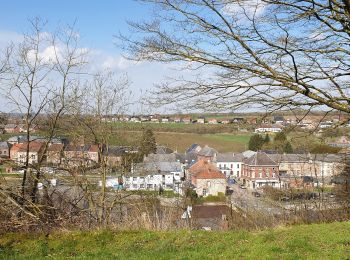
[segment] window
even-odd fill
[[[231,170],[233,168],[233,164],[231,164]]]
[[[144,184],[140,184],[140,188],[143,189],[145,187]]]
[[[132,185],[133,189],[137,189],[138,188],[137,184],[134,184]]]
[[[204,188],[202,194],[203,192],[203,196],[206,196],[207,194],[207,190],[205,189]]]
[[[133,181],[137,181],[137,177],[133,177],[132,179]]]
[[[238,165],[237,163],[237,169],[241,168],[240,167],[239,163]]]
[[[259,172],[259,178],[262,178],[262,172]]]
[[[210,187],[211,186],[211,182],[209,180],[207,183],[207,187]]]

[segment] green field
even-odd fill
[[[202,146],[207,145],[214,148],[220,152],[241,152],[248,149],[248,145],[249,139],[251,135],[250,133],[242,134],[204,134],[188,133],[166,132],[153,132],[156,138],[156,142],[160,145],[164,145],[170,148],[179,152],[184,152],[192,144],[196,143]],[[125,131],[117,133],[119,135],[115,135],[110,144],[119,145],[125,143],[133,144],[137,146],[143,132],[137,131]]]
[[[241,231],[213,232],[197,231],[176,231],[162,232],[140,231],[123,231],[69,232],[55,233],[48,236],[33,234],[6,234],[0,237],[0,259],[40,259],[47,258],[64,259],[74,257],[87,259],[349,259],[350,253],[350,221],[341,223],[319,224],[284,227],[255,232]]]

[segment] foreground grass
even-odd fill
[[[108,259],[114,258],[129,259],[234,259],[242,258],[247,259],[298,259],[302,258],[313,259],[349,259],[350,253],[350,222],[306,225],[280,228],[257,232],[242,231],[238,232],[209,232],[201,231],[191,232],[187,231],[167,232],[133,231],[117,232],[107,231],[54,233],[47,238],[43,235],[25,234],[6,234],[0,238],[0,258],[9,259],[34,259],[50,257],[63,259],[69,257]]]

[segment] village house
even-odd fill
[[[187,171],[187,180],[193,185],[194,189],[199,196],[206,196],[211,195],[216,196],[220,193],[225,194],[227,184],[226,177],[223,173],[221,173],[217,167],[212,162],[205,160],[200,160],[192,165]]]
[[[285,120],[283,116],[273,116],[273,119],[272,120],[274,124],[283,125],[285,122]]]
[[[82,165],[89,165],[94,164],[99,162],[99,157],[98,153],[99,149],[98,150],[98,145],[74,145],[68,144],[64,149],[64,159],[63,161],[65,164],[77,166]]]
[[[123,178],[124,188],[127,190],[162,190],[160,189],[168,190],[172,190],[175,192],[179,193],[181,188],[181,179],[183,176],[183,170],[180,162],[146,162],[144,163],[138,163],[133,165],[131,172],[124,175]]]
[[[7,142],[0,142],[0,158],[9,158],[10,156],[10,144]]]
[[[188,124],[192,123],[192,118],[190,117],[184,117],[186,118],[182,118],[182,122],[186,124]]]
[[[218,170],[212,171],[208,169],[199,172],[192,177],[192,183],[198,196],[202,196],[205,197],[209,195],[216,196],[220,195],[220,194],[224,195],[226,191],[227,182],[226,180],[226,176],[223,174]]]
[[[243,160],[243,169],[241,179],[244,185],[248,187],[253,189],[261,187],[266,185],[274,187],[279,187],[279,171],[278,164],[269,157],[266,153],[262,152],[257,152],[252,156]]]
[[[210,118],[212,119],[208,119],[208,124],[218,124],[218,120],[215,118]]]
[[[243,159],[244,158],[242,154],[226,153],[219,153],[217,156],[216,161],[216,165],[221,172],[228,178],[232,177],[235,178],[241,176],[242,167]]]
[[[130,147],[122,146],[109,146],[105,148],[102,153],[106,161],[107,166],[111,168],[116,168],[120,166],[122,162],[123,158],[123,154],[124,155],[130,152]]]
[[[20,133],[20,127],[19,129],[18,125],[14,124],[6,124],[4,127],[5,134],[6,133]]]
[[[206,122],[204,117],[200,117],[197,119],[197,123],[201,124],[205,124],[205,122]]]
[[[232,122],[232,120],[228,119],[222,119],[221,122],[223,124],[231,124]]]
[[[10,158],[15,162],[19,164],[23,164],[26,162],[27,156],[27,150],[29,151],[28,156],[29,164],[35,164],[39,162],[43,155],[44,145],[42,142],[38,142],[32,141],[34,142],[29,142],[29,146],[28,148],[28,143],[15,144],[11,147],[10,154]]]
[[[181,123],[181,118],[179,117],[173,117],[172,119],[174,123]]]
[[[274,133],[281,132],[283,127],[279,125],[263,125],[255,129],[255,133],[266,133],[270,132]]]
[[[63,144],[52,144],[48,147],[47,152],[47,163],[55,165],[57,165],[61,164],[61,160],[63,156],[63,152],[64,146]]]
[[[232,119],[232,122],[235,123],[244,123],[246,120],[242,117],[236,117]]]
[[[201,160],[207,161],[210,162],[215,162],[218,153],[215,149],[210,147],[206,145],[205,147],[204,147],[197,153],[198,161]]]
[[[161,120],[162,123],[169,123],[170,122],[170,118],[168,117],[163,117]]]

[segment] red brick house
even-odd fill
[[[253,189],[261,187],[267,185],[274,187],[279,187],[280,182],[279,179],[279,167],[278,163],[271,159],[266,153],[262,152],[258,152],[250,157],[243,160],[242,174],[241,179],[244,185]]]

